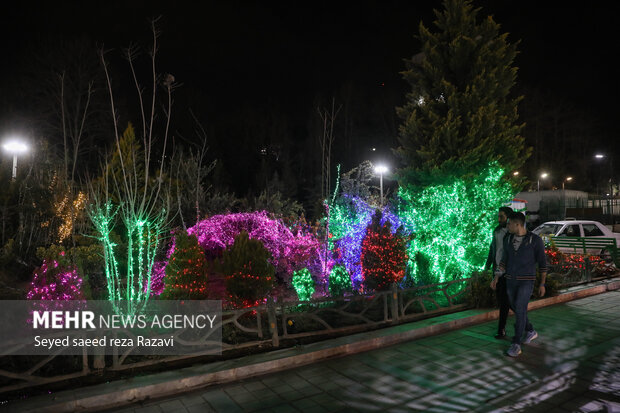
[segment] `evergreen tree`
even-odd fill
[[[373,217],[371,224],[367,227],[366,234],[362,242],[361,263],[365,289],[376,290],[384,290],[389,288],[391,284],[400,282],[404,278],[408,258],[406,250],[406,240],[399,231],[392,233],[390,221],[386,220],[384,224],[381,224],[382,214],[380,210],[377,210]]]
[[[206,259],[195,235],[189,235],[184,231],[179,231],[175,237],[175,249],[169,260],[165,270],[165,285],[164,290],[161,296],[162,299],[206,299],[207,292]]]
[[[269,261],[273,256],[258,239],[250,239],[247,231],[242,231],[235,239],[233,245],[224,250],[222,258],[222,271],[225,277],[226,288],[231,302],[240,307],[250,307],[256,305],[263,301],[274,285],[275,277],[275,268]]]
[[[479,9],[474,9],[470,0],[443,0],[444,11],[436,11],[436,31],[432,32],[421,22],[419,29],[419,38],[422,44],[422,51],[406,62],[407,70],[402,74],[411,86],[405,105],[397,110],[404,123],[400,126],[399,147],[396,151],[406,166],[400,171],[402,184],[426,185],[443,181],[442,177],[475,175],[491,161],[496,161],[503,167],[510,170],[520,167],[531,152],[524,147],[524,140],[520,133],[523,125],[518,124],[517,106],[522,97],[511,97],[510,92],[515,83],[517,68],[512,65],[517,54],[516,45],[507,43],[507,34],[499,34],[500,27],[490,16],[478,23],[477,16]]]

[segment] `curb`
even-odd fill
[[[301,347],[284,349],[237,359],[184,368],[178,370],[122,380],[75,390],[62,392],[54,395],[39,396],[25,402],[21,401],[9,406],[9,411],[30,412],[48,412],[52,413],[96,411],[122,407],[132,403],[170,396],[201,389],[213,385],[227,383],[302,366],[332,358],[368,351],[416,339],[439,334],[497,319],[499,310],[468,310],[411,323],[324,341]],[[603,281],[598,285],[581,289],[569,290],[561,295],[538,300],[529,303],[528,309],[533,310],[615,290],[620,290],[620,278]]]

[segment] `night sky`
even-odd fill
[[[189,137],[191,128],[187,127],[187,113],[190,108],[208,130],[212,155],[230,164],[237,157],[245,163],[263,146],[273,144],[269,136],[282,134],[281,140],[294,142],[289,150],[299,153],[311,149],[316,140],[312,126],[316,119],[316,106],[340,96],[348,88],[356,115],[354,144],[343,142],[335,147],[334,160],[349,168],[379,153],[390,159],[389,148],[395,145],[398,122],[393,107],[402,104],[408,87],[399,74],[404,68],[403,60],[420,51],[415,37],[420,19],[431,27],[434,8],[441,9],[440,1],[282,2],[246,2],[156,3],[145,1],[73,2],[41,2],[19,1],[4,5],[0,21],[3,41],[2,88],[7,87],[25,69],[28,53],[36,53],[41,42],[62,37],[83,37],[113,50],[133,42],[149,45],[149,17],[162,15],[159,72],[173,74],[182,85],[176,92],[175,133]],[[588,3],[483,0],[474,2],[481,10],[480,15],[492,15],[512,42],[520,40],[518,61],[518,91],[535,91],[596,120],[597,130],[596,144],[602,151],[618,150],[616,141],[619,84],[616,66],[611,63],[619,54],[615,9],[611,9],[608,3]],[[239,186],[235,181],[248,180],[248,176],[231,174],[230,185],[243,193],[251,183]],[[300,163],[299,157],[290,156],[290,163]],[[370,147],[378,147],[380,152],[368,153]],[[255,133],[261,137],[241,138]],[[542,163],[540,155],[534,162]]]

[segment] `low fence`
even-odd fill
[[[470,279],[461,279],[438,284],[399,290],[394,283],[390,290],[366,294],[324,298],[307,301],[275,302],[271,299],[265,304],[243,309],[222,311],[222,353],[249,348],[274,348],[290,345],[300,340],[309,340],[375,329],[384,326],[413,321],[460,310],[466,307],[464,295]],[[82,355],[65,355],[58,351],[48,356],[0,356],[0,393],[14,392],[23,389],[97,374],[101,375],[105,371],[119,372],[181,360],[206,356],[200,349],[210,342],[204,336],[193,343],[183,343],[196,347],[196,351],[184,356],[146,356],[134,355],[131,348],[109,356],[88,354],[85,348]],[[221,360],[222,356],[211,356],[213,361]],[[173,333],[178,336],[183,335],[184,329]]]
[[[307,301],[275,302],[271,299],[265,304],[254,307],[222,311],[222,351],[224,355],[250,348],[257,349],[271,349],[295,344],[300,340],[315,340],[320,338],[366,331],[390,325],[414,321],[466,309],[465,294],[471,278],[400,290],[394,284],[390,290],[366,294],[324,298]],[[181,356],[145,356],[133,354],[133,348],[109,356],[88,354],[85,348],[81,355],[65,355],[58,351],[48,356],[0,356],[0,393],[4,394],[87,376],[101,375],[105,372],[120,372],[165,364],[180,360],[195,359],[206,355],[200,348],[210,341],[204,337],[192,343],[196,348],[195,352]],[[559,279],[561,287],[567,287],[577,284],[611,276],[617,272],[616,267],[596,257],[581,256],[570,254],[550,258],[550,272]],[[205,362],[222,360],[223,356],[210,356]],[[182,335],[185,330],[178,330],[174,335]]]
[[[561,286],[565,288],[610,277],[617,273],[618,269],[614,263],[597,255],[577,254],[553,252],[548,255],[548,270],[549,276],[557,280]]]

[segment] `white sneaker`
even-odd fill
[[[532,331],[526,332],[526,335],[524,341],[523,339],[523,344],[528,344],[532,341],[538,337],[537,331],[533,330]]]

